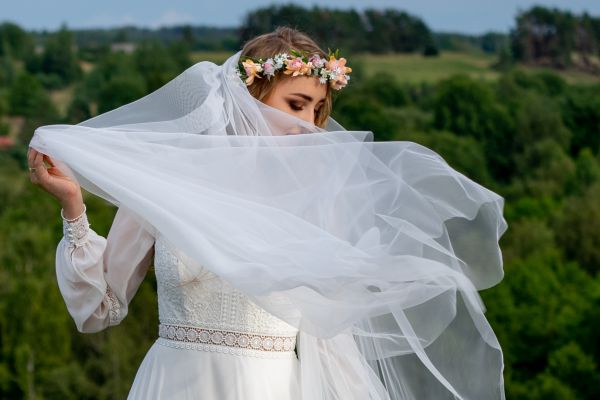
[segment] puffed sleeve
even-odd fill
[[[131,211],[121,206],[117,211],[109,232],[106,238],[98,234],[90,227],[85,208],[81,215],[71,220],[65,219],[61,209],[61,215],[63,222],[63,236],[58,244],[56,254],[56,272],[59,289],[79,332],[86,333],[98,332],[110,326],[119,324],[127,314],[129,304],[144,278],[153,259],[155,234],[140,224]]]

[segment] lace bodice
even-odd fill
[[[164,324],[174,324],[203,327],[209,329],[215,329],[269,335],[295,335],[298,331],[295,327],[269,313],[252,302],[248,297],[215,274],[208,270],[193,281],[187,274],[185,262],[192,262],[182,253],[173,247],[160,233],[156,238],[155,247],[155,259],[154,263],[157,282],[159,313],[160,322]]]

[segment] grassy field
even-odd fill
[[[399,81],[408,83],[435,82],[458,73],[466,74],[474,79],[489,80],[496,80],[500,74],[491,68],[496,59],[495,55],[480,53],[443,52],[437,57],[424,57],[418,54],[400,54],[380,55],[360,54],[348,59],[348,65],[357,69],[362,69],[366,76],[370,76],[384,71],[392,73]],[[567,71],[558,72],[570,83],[591,84],[600,83],[600,76],[596,76],[577,71]],[[224,52],[196,52],[191,56],[194,62],[205,60],[221,63],[233,53]],[[545,68],[519,67],[528,70],[541,71]]]
[[[482,54],[475,54],[444,52],[437,57],[427,57],[417,54],[363,55],[354,56],[353,59],[361,63],[367,76],[383,72],[392,73],[399,81],[410,83],[435,82],[457,73],[463,73],[477,79],[488,80],[496,79],[498,74],[489,67],[496,60],[493,56]]]

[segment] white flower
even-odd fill
[[[320,83],[325,84],[327,82],[327,78],[323,77],[322,77],[319,79]]]
[[[277,54],[274,58],[276,64],[276,68],[280,68],[282,67],[284,62],[287,58],[288,57],[287,53],[284,52],[284,53]]]

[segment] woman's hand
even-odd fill
[[[30,170],[30,176],[31,182],[39,186],[44,190],[56,198],[62,205],[65,218],[70,219],[75,218],[83,212],[83,202],[81,190],[79,184],[59,171],[49,156],[39,152],[35,149],[30,147],[27,155],[29,168],[35,168],[35,170]],[[45,161],[51,166],[46,168],[44,161]]]

